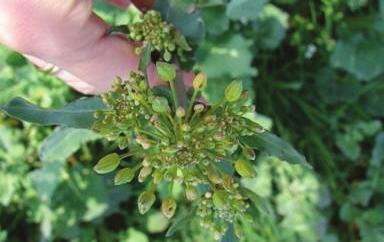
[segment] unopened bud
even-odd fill
[[[202,104],[198,104],[194,105],[194,111],[198,113],[202,112],[204,109],[204,105]]]
[[[124,168],[120,170],[119,170],[115,176],[114,180],[114,184],[116,185],[120,185],[131,182],[135,176],[135,170],[134,170],[130,168]]]
[[[233,102],[237,101],[240,97],[242,93],[243,88],[242,86],[242,82],[240,81],[234,81],[230,83],[225,90],[225,97],[228,102]]]
[[[222,180],[218,173],[213,167],[209,166],[206,169],[208,178],[212,183],[216,184],[220,184],[222,181]]]
[[[193,81],[193,87],[196,91],[200,91],[204,89],[206,87],[207,83],[207,75],[203,73],[198,73],[200,74],[197,74]]]
[[[186,113],[184,108],[182,107],[178,107],[176,111],[176,115],[177,117],[182,118],[184,117]]]
[[[157,97],[153,100],[152,105],[152,107],[155,112],[160,113],[164,113],[168,111],[169,109],[169,107],[167,99],[163,97]]]

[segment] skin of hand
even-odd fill
[[[105,92],[109,90],[113,79],[117,76],[126,77],[130,71],[137,70],[139,58],[134,52],[135,45],[120,36],[105,36],[108,26],[92,12],[92,0],[0,0],[0,42],[22,53],[35,64],[42,68],[54,65],[60,68],[56,75],[62,79],[69,85],[75,89],[86,94],[96,94]],[[148,73],[151,85],[157,85],[161,83],[155,71],[155,67],[151,63]],[[137,0],[133,1],[139,8],[147,9],[152,6],[154,0]],[[126,7],[132,2],[125,0],[107,0],[112,4],[119,7]],[[192,74],[184,74],[184,79],[192,80]]]

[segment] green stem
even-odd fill
[[[191,100],[190,100],[187,113],[186,120],[188,120],[192,112],[192,109],[197,96],[199,92],[200,91],[194,90]]]
[[[172,94],[172,96],[175,106],[175,110],[179,107],[179,103],[176,95],[176,90],[175,86],[174,81],[170,81],[171,90]]]

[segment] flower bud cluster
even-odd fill
[[[163,53],[163,59],[166,61],[170,61],[172,57],[172,53],[176,51],[180,56],[182,53],[182,51],[189,51],[190,49],[183,35],[175,28],[170,24],[163,21],[159,12],[151,10],[143,15],[142,21],[132,24],[128,26],[129,34],[129,38],[135,41],[140,41],[144,42],[144,45],[148,43],[156,50]]]
[[[162,96],[156,96],[148,86],[143,74],[133,72],[125,82],[119,79],[115,82],[114,90],[102,97],[109,110],[96,112],[95,130],[109,138],[118,142],[121,149],[129,148],[127,153],[120,156],[113,155],[99,166],[98,172],[104,174],[102,168],[107,167],[109,172],[128,156],[132,156],[138,161],[131,166],[122,168],[116,175],[115,182],[120,185],[131,181],[136,174],[139,182],[149,181],[149,188],[139,196],[138,206],[141,213],[147,212],[154,203],[156,187],[163,182],[170,184],[177,183],[185,186],[185,195],[188,200],[196,202],[201,224],[204,228],[209,228],[218,236],[224,233],[228,222],[234,222],[246,213],[249,204],[247,196],[243,194],[238,182],[240,177],[250,177],[254,175],[253,167],[250,162],[255,159],[255,154],[241,143],[240,138],[244,136],[253,135],[263,131],[260,125],[244,117],[246,113],[254,112],[254,107],[248,104],[247,93],[242,91],[242,87],[240,81],[230,85],[226,90],[225,99],[218,105],[211,106],[194,101],[196,96],[206,86],[206,75],[198,74],[194,82],[194,93],[188,107],[177,106],[177,102],[173,101]],[[170,219],[177,211],[176,201],[169,197],[162,202],[162,213]],[[224,164],[231,166],[236,173],[229,172],[224,168]],[[200,186],[206,187],[208,191],[202,194]]]

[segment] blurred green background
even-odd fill
[[[384,242],[384,132],[383,128],[384,106],[384,1],[366,0],[219,0],[181,1],[170,0],[171,5],[181,13],[195,11],[189,22],[177,22],[177,17],[170,19],[190,37],[196,51],[190,56],[209,77],[209,84],[204,97],[213,102],[222,96],[223,87],[233,79],[241,79],[254,98],[258,113],[257,119],[266,127],[290,142],[306,156],[314,170],[279,162],[276,158],[260,155],[254,165],[258,173],[256,179],[244,179],[243,184],[267,199],[269,214],[254,214],[252,222],[245,222],[245,232],[242,241],[253,242],[313,242],[317,241],[332,242]],[[135,204],[142,185],[136,183],[114,188],[111,177],[97,176],[91,168],[98,159],[117,147],[99,139],[98,135],[86,130],[45,128],[18,121],[0,113],[0,242],[60,241],[87,242],[93,241],[110,242],[116,241],[129,242],[165,241],[174,242],[207,242],[211,236],[205,233],[194,219],[183,225],[172,238],[164,238],[170,223],[155,208],[146,216],[139,215]],[[21,56],[5,47],[0,47],[0,105],[14,97],[21,96],[44,107],[60,107],[80,96],[60,81],[36,69]],[[115,9],[96,0],[95,11],[109,23],[119,24],[134,21],[137,13],[132,9],[125,11]],[[187,203],[180,210],[189,209]]]

